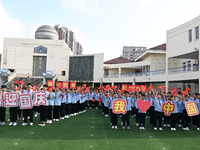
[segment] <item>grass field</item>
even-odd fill
[[[135,127],[135,119],[131,119],[131,130],[122,130],[120,125],[118,125],[118,129],[110,129],[109,126],[110,122],[110,118],[106,118],[101,114],[101,110],[93,110],[87,110],[87,112],[74,117],[56,122],[50,125],[48,124],[44,127],[38,127],[39,118],[34,118],[34,126],[32,127],[28,126],[24,127],[21,126],[22,121],[18,121],[18,126],[15,127],[6,125],[4,126],[0,126],[0,150],[9,150],[13,149],[18,150],[18,149],[23,150],[23,149],[27,150],[32,149],[36,150],[45,149],[49,149],[58,150],[62,149],[83,150],[87,149],[104,150],[129,150],[133,149],[138,150],[164,150],[189,150],[194,149],[198,150],[200,147],[200,132],[196,131],[193,127],[189,127],[191,131],[184,131],[178,127],[176,131],[170,131],[169,127],[163,128],[163,131],[154,131],[152,127],[149,126],[149,119],[146,119],[146,130],[139,130],[138,127]],[[8,119],[8,113],[7,116]]]

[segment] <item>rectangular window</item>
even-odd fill
[[[189,72],[191,69],[191,61],[187,61],[188,69]]]
[[[187,70],[186,69],[186,62],[183,62],[183,71]]]
[[[188,34],[189,32],[189,42],[193,41],[192,40],[192,30],[193,29],[189,30]]]
[[[196,40],[199,39],[199,26],[195,27],[195,36]]]
[[[63,71],[61,72],[62,76],[65,76],[65,71]]]

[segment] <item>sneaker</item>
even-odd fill
[[[49,120],[47,120],[46,123],[49,123]]]
[[[130,130],[130,126],[127,126],[127,129]]]
[[[143,130],[145,130],[145,127],[142,127]]]
[[[65,115],[64,118],[67,118],[67,115]]]
[[[123,125],[123,122],[121,120],[121,125]]]
[[[15,122],[14,121],[13,126],[17,126],[17,123]]]
[[[61,117],[61,120],[64,120],[64,117]]]
[[[154,130],[157,130],[157,127],[154,127]]]
[[[1,125],[5,125],[5,122],[1,122]]]
[[[138,122],[137,124],[136,122],[136,126],[139,126]]]
[[[37,114],[35,114],[34,117],[37,117]]]
[[[37,125],[42,126],[42,123],[41,122]]]
[[[58,120],[60,119],[56,119],[56,122],[60,121]]]
[[[200,130],[199,126],[197,129],[198,132]]]
[[[68,114],[66,117],[67,118],[69,118]]]
[[[107,113],[105,116],[106,117],[108,117]]]
[[[53,119],[53,121],[56,121],[56,119]]]
[[[187,131],[191,131],[190,130],[187,126],[186,129]]]
[[[182,127],[182,125],[180,124],[178,124],[178,127]]]
[[[141,126],[139,129],[143,129]]]
[[[52,120],[49,120],[49,124],[52,124]]]
[[[27,126],[27,123],[24,122],[23,124],[22,122],[22,126]]]
[[[98,109],[98,107],[95,108]]]
[[[167,127],[170,127],[170,124],[167,124]]]
[[[7,119],[8,122],[10,122],[10,119]]]
[[[160,128],[158,129],[161,131],[164,129]]]
[[[11,122],[10,121],[9,126],[12,126],[14,124]]]
[[[165,127],[166,127],[166,124],[162,125]]]
[[[33,126],[33,122],[30,122],[30,126]]]
[[[112,129],[114,129],[114,126],[112,126]]]
[[[44,127],[46,124],[43,122],[41,126]]]
[[[173,129],[175,128],[171,128],[171,131],[175,130]]]
[[[117,126],[115,126],[115,129],[117,129]]]
[[[174,131],[176,131],[176,128],[174,128]]]
[[[186,131],[187,129],[188,128],[183,128],[185,127],[181,128]]]
[[[122,126],[122,129],[125,129],[125,126]]]

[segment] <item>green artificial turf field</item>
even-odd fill
[[[0,126],[0,150],[9,150],[13,149],[18,150],[18,149],[23,150],[23,149],[27,150],[32,149],[36,150],[45,149],[51,149],[56,150],[65,149],[82,150],[86,149],[105,150],[129,150],[133,149],[138,150],[164,150],[184,150],[188,149],[189,150],[193,149],[198,150],[200,147],[200,133],[190,126],[190,131],[184,131],[180,128],[177,128],[177,131],[170,131],[170,127],[164,127],[162,131],[154,131],[152,127],[149,126],[149,119],[146,119],[146,130],[139,130],[138,127],[135,127],[135,119],[131,119],[131,130],[122,130],[119,120],[118,130],[109,128],[110,122],[110,118],[106,118],[101,114],[101,110],[88,109],[86,113],[75,116],[68,119],[62,120],[58,122],[53,122],[53,124],[48,124],[44,127],[38,127],[39,117],[34,119],[34,127],[27,126],[25,127],[21,127],[22,121],[19,121],[17,127],[9,126],[7,121],[5,126]],[[8,119],[8,113],[7,116]]]

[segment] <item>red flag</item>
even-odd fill
[[[128,91],[132,93],[133,91],[134,89],[135,91],[135,85],[128,85]]]
[[[183,95],[186,96],[188,93],[188,91],[183,91]]]
[[[110,90],[110,85],[109,84],[105,86],[106,91],[107,90]]]
[[[37,86],[40,87],[40,85]]]
[[[180,88],[179,90],[178,88],[178,92],[181,92]]]
[[[86,83],[81,86],[85,88],[86,88]]]
[[[176,87],[172,90],[176,91]]]
[[[141,85],[141,90],[142,92],[146,92],[147,90],[147,85]]]
[[[20,82],[21,85],[24,85],[24,81],[22,79]]]
[[[76,89],[76,81],[72,82],[70,82],[70,89]]]
[[[27,87],[27,85],[24,86]]]
[[[117,88],[117,86],[112,86],[111,88],[115,91]]]
[[[141,85],[135,85],[135,90],[136,92],[141,90]]]
[[[156,88],[161,89],[164,87],[160,86]]]
[[[187,89],[189,92],[191,90],[188,86]]]
[[[17,85],[19,82],[19,80],[14,81]]]

